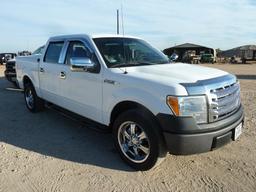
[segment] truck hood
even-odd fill
[[[193,83],[199,80],[203,80],[210,79],[226,75],[229,73],[217,69],[195,65],[190,64],[176,63],[175,64],[171,63],[171,64],[149,65],[145,66],[129,67],[121,69],[127,71],[129,76],[133,76],[139,78],[146,79],[159,82],[166,84],[173,83]]]

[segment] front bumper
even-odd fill
[[[11,72],[6,70],[5,71],[4,73],[7,80],[12,82],[16,82],[16,73],[15,72]]]
[[[165,141],[167,147],[169,152],[173,154],[180,155],[192,154],[206,152],[222,146],[227,143],[231,141],[234,137],[235,128],[241,123],[243,123],[244,119],[243,107],[241,106],[237,111],[237,112],[226,118],[222,120],[213,123],[198,125],[196,123],[192,117],[177,117],[165,114],[158,114],[157,117],[159,121],[162,128]]]

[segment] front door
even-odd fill
[[[92,54],[87,47],[82,41],[70,41],[68,47],[65,59],[65,63],[63,66],[63,70],[66,75],[66,79],[61,79],[60,83],[61,89],[61,94],[64,103],[62,104],[65,108],[95,121],[100,122],[102,121],[102,79],[100,71],[93,71],[91,72],[87,71],[79,72],[71,70],[71,64],[70,62],[71,58],[90,58]],[[100,64],[96,60],[92,60],[94,62]]]

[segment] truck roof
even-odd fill
[[[50,39],[48,40],[53,41],[62,40],[76,38],[112,38],[110,37],[119,38],[133,38],[140,39],[140,38],[132,36],[126,35],[109,34],[98,34],[94,35],[82,34],[73,34],[69,35],[62,35],[50,37]]]

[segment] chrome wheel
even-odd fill
[[[25,93],[25,97],[26,103],[28,107],[28,108],[33,109],[34,105],[34,97],[31,89],[27,89]]]
[[[119,146],[122,151],[123,154],[131,161],[137,163],[141,163],[147,160],[148,157],[150,153],[150,145],[149,140],[145,132],[141,126],[134,122],[128,121],[120,125],[119,129],[118,130],[118,142]]]

